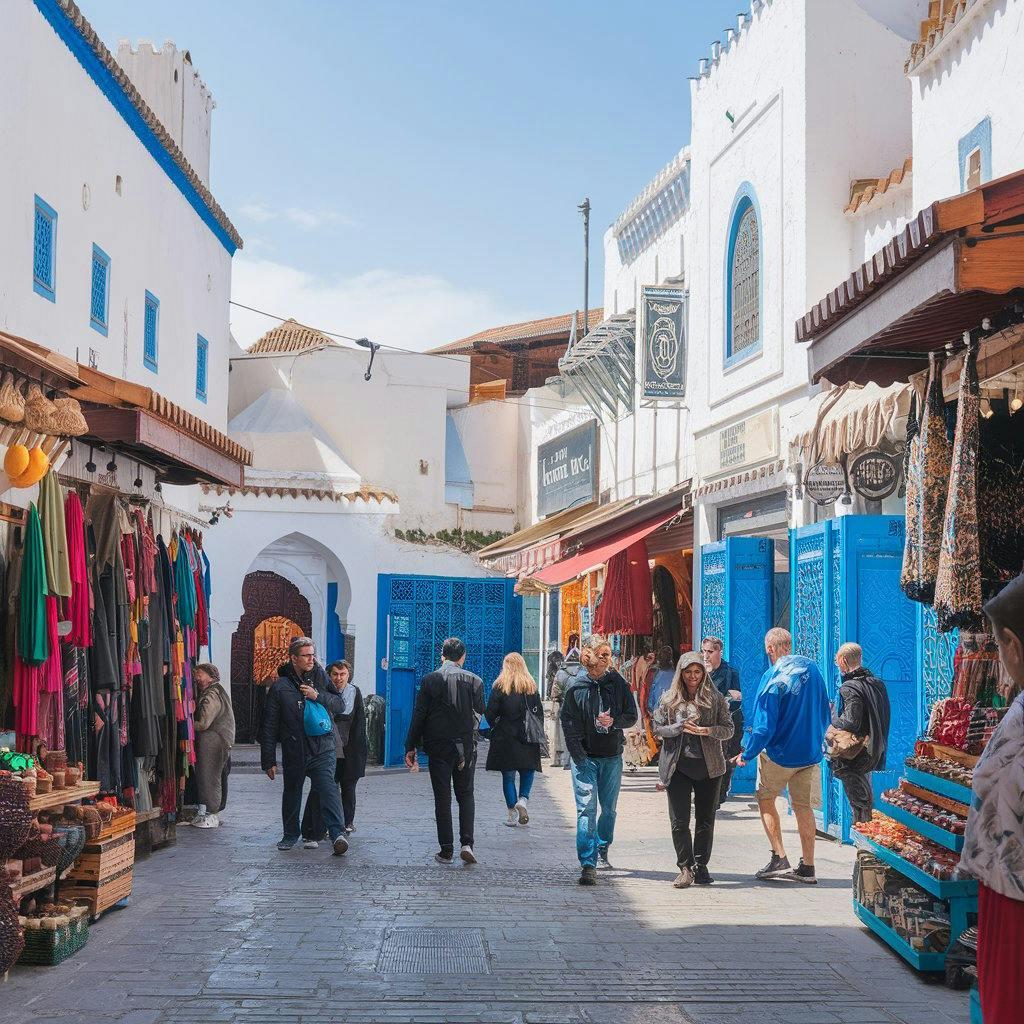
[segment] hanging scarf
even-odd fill
[[[89,647],[92,643],[92,621],[90,611],[90,590],[85,545],[85,533],[83,511],[78,494],[73,489],[67,496],[64,510],[71,588],[71,592],[67,604],[67,616],[71,623],[71,631],[63,640],[68,646]]]
[[[64,511],[64,492],[55,473],[52,469],[44,475],[39,484],[38,506],[46,561],[47,584],[49,593],[62,597],[69,597],[72,589]]]
[[[187,541],[183,533],[178,536],[176,551],[174,557],[175,589],[177,593],[177,616],[181,626],[193,628],[195,624],[196,608],[196,597],[195,582],[190,561]]]
[[[46,609],[45,599],[47,590],[45,560],[41,524],[36,504],[32,503],[29,510],[20,585],[17,649],[18,653],[27,666],[37,666],[45,662],[49,653],[47,634]]]

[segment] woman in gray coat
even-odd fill
[[[671,826],[679,873],[672,885],[684,889],[692,884],[710,885],[713,881],[708,870],[720,782],[727,768],[722,744],[731,737],[734,728],[727,701],[712,684],[699,652],[688,652],[679,659],[671,685],[662,697],[652,716],[654,732],[664,740],[659,763],[659,789],[667,791]],[[690,828],[691,804],[695,811],[695,827],[692,836]]]
[[[218,813],[223,809],[226,796],[226,768],[235,737],[235,724],[230,696],[220,684],[219,670],[211,664],[200,664],[194,669],[193,678],[197,688],[197,694],[194,720],[196,739],[196,772],[199,809],[197,817],[191,823],[197,828],[213,828],[219,826]]]

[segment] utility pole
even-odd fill
[[[583,214],[584,232],[584,313],[582,337],[589,333],[589,225],[591,205],[589,198],[585,198],[583,202],[577,208]]]

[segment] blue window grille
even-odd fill
[[[744,183],[739,189],[732,209],[726,254],[725,283],[725,355],[724,364],[727,368],[758,354],[762,348],[762,271],[763,267],[760,213],[755,193],[749,183]]]
[[[203,402],[207,402],[208,376],[208,341],[201,335],[197,335],[196,380],[196,397]]]
[[[57,212],[36,194],[34,198],[33,288],[34,292],[55,303],[55,255]]]
[[[94,243],[92,250],[91,286],[90,293],[90,326],[105,337],[108,335],[109,284],[110,272],[110,257]]]
[[[961,193],[976,187],[992,179],[991,153],[992,141],[992,127],[990,117],[986,117],[958,141],[958,155]]]
[[[158,371],[158,342],[159,320],[159,300],[147,290],[145,294],[144,327],[144,344],[143,361],[145,366],[154,372]]]

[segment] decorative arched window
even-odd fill
[[[743,360],[761,349],[761,231],[756,200],[751,188],[746,185],[741,188],[734,205],[730,228],[726,262],[726,334],[725,357],[726,365]]]

